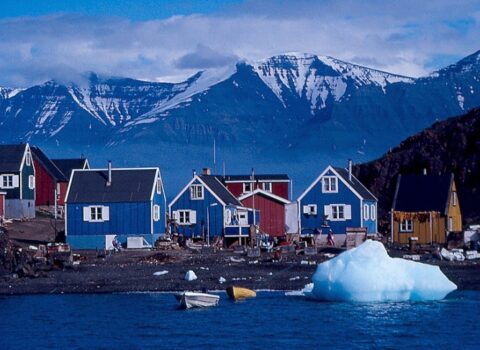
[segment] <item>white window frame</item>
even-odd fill
[[[363,207],[363,219],[365,220],[369,220],[370,218],[370,206],[368,204],[364,204]]]
[[[263,190],[267,192],[272,193],[272,182],[264,182],[263,185]]]
[[[451,217],[448,217],[448,231],[451,232],[453,231],[453,217],[449,216]]]
[[[318,211],[317,210],[317,205],[315,204],[306,204],[308,205],[304,205],[303,209],[303,213],[306,215],[317,215]]]
[[[331,210],[332,216],[330,220],[333,221],[345,221],[345,205],[341,204],[332,204],[331,206]]]
[[[253,186],[253,183],[251,182],[244,182],[243,185],[243,193],[250,193],[254,190],[252,190]],[[247,189],[247,185],[250,189],[248,191]]]
[[[4,174],[1,176],[1,180],[0,187],[3,189],[11,189],[15,188],[14,183],[14,178],[15,174]],[[9,178],[10,180],[10,181],[8,180]]]
[[[31,188],[31,190],[35,189],[35,176],[33,175],[29,175],[28,180],[28,186],[30,190]]]
[[[376,206],[375,204],[371,204],[370,207],[371,210],[370,215],[371,220],[374,221],[376,220]]]
[[[25,158],[26,164],[26,166],[31,166],[31,155],[29,151],[27,151],[26,156],[26,160]]]
[[[204,198],[204,186],[200,184],[192,184],[190,187],[190,199],[193,200],[203,200]]]
[[[403,219],[399,224],[400,232],[413,232],[413,220],[409,219]]]
[[[192,225],[196,224],[196,211],[192,210],[185,209],[181,209],[174,212],[174,215],[176,223],[180,225]]]
[[[457,195],[456,191],[453,191],[452,194],[452,205],[453,207],[457,206]]]
[[[157,178],[156,187],[156,193],[158,194],[162,194],[162,183],[160,178]]]
[[[90,217],[90,222],[103,222],[105,221],[104,214],[104,207],[102,206],[91,206],[89,207]]]
[[[334,176],[324,176],[322,179],[322,193],[338,193],[338,177]]]
[[[153,207],[153,220],[155,221],[159,221],[160,219],[160,206],[157,204],[156,203]]]

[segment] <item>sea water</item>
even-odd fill
[[[282,292],[259,292],[257,298],[239,302],[231,302],[224,293],[219,293],[221,297],[219,306],[210,309],[181,311],[177,309],[173,294],[153,293],[135,294],[43,295],[0,297],[0,349],[233,349],[321,349],[325,348],[346,349],[416,349],[420,348],[443,349],[479,349],[480,292],[455,291],[442,301],[420,302],[360,303],[316,302],[297,297],[286,297]]]

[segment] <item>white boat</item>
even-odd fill
[[[181,308],[185,309],[196,308],[203,308],[208,307],[217,306],[219,302],[220,296],[211,294],[195,292],[184,292],[176,295],[175,296],[179,302]]]

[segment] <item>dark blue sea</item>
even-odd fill
[[[454,292],[446,300],[435,302],[368,303],[322,303],[286,296],[279,292],[260,292],[256,299],[234,303],[229,301],[222,292],[219,307],[209,309],[184,311],[176,309],[176,301],[172,294],[49,295],[31,296],[0,297],[0,349],[225,349],[395,349],[480,349],[480,292]]]

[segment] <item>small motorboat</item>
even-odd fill
[[[231,286],[226,289],[226,291],[229,297],[234,300],[241,300],[243,299],[256,297],[256,292],[253,290],[246,288],[235,286]]]
[[[180,307],[184,309],[197,308],[204,308],[208,307],[217,306],[219,302],[220,296],[212,294],[203,293],[197,292],[182,292],[184,293],[175,294],[176,298],[179,302]]]

